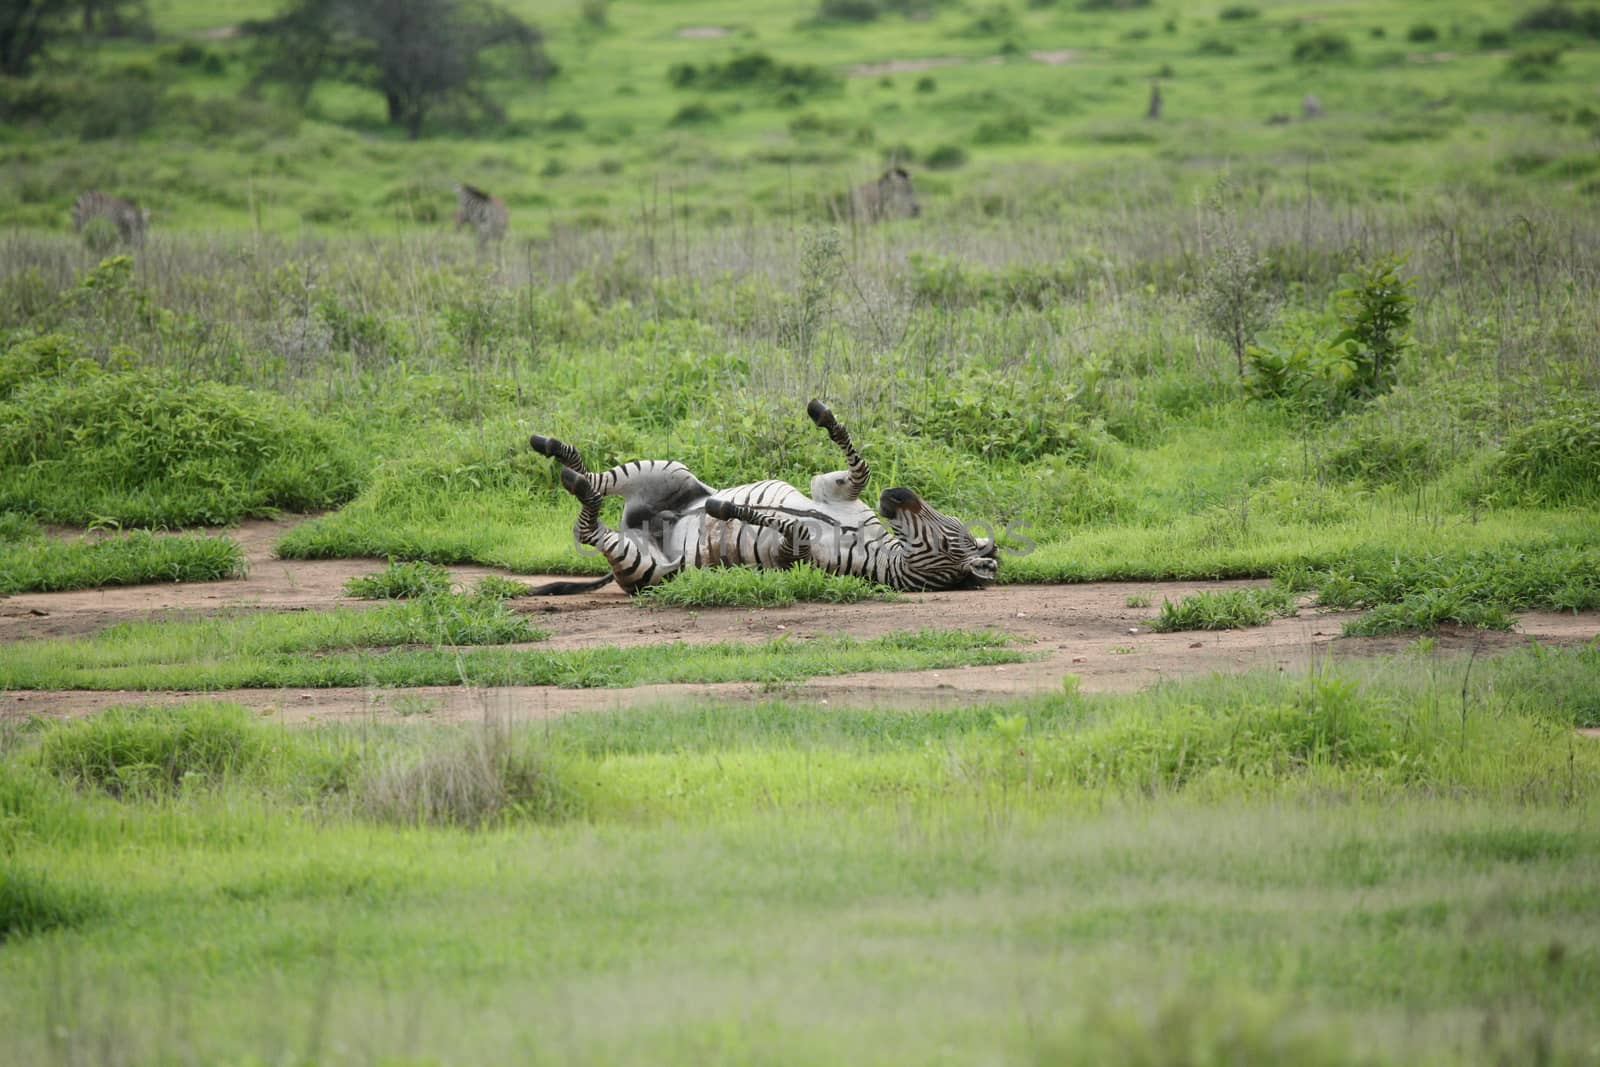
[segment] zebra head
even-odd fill
[[[917,201],[909,172],[903,166],[894,165],[882,175],[878,181],[880,211],[886,217],[916,217],[920,215],[920,206]]]
[[[960,520],[942,514],[908,488],[890,488],[881,493],[878,510],[905,549],[905,576],[910,585],[930,589],[979,588],[996,581],[998,569],[997,547],[991,538],[974,538]]]

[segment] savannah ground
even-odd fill
[[[471,128],[447,112],[408,142],[369,91],[326,83],[304,107],[244,95],[252,44],[234,29],[265,6],[153,3],[154,39],[65,46],[28,81],[6,81],[0,155],[0,885],[0,1061],[24,1063],[946,1062],[1587,1063],[1598,1058],[1600,720],[1600,281],[1595,18],[1486,4],[1023,5],[828,5],[831,21],[810,3],[524,5],[563,71],[542,87],[499,81],[507,123]],[[539,575],[598,572],[570,543],[573,508],[528,433],[575,441],[594,467],[642,456],[683,459],[710,484],[809,476],[839,462],[802,411],[818,395],[851,427],[882,487],[901,484],[1004,539],[1003,584],[983,592],[899,596],[813,574],[696,576],[638,604],[611,590],[547,604],[515,595]],[[895,159],[914,173],[923,216],[867,228],[838,215],[837,197]],[[69,231],[67,206],[90,186],[138,198],[155,216],[143,249]],[[484,257],[446,224],[461,178],[507,198],[513,233]],[[1210,323],[1231,298],[1252,322],[1238,352]],[[1143,119],[1152,79],[1162,85],[1163,117]]]

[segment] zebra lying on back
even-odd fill
[[[498,242],[506,235],[509,222],[509,212],[503,200],[469,184],[461,183],[456,186],[458,209],[455,218],[457,229],[464,225],[470,225],[475,232],[480,250],[492,241]]]
[[[814,423],[825,430],[847,459],[847,469],[815,476],[809,497],[784,481],[768,480],[717,491],[704,484],[682,464],[674,461],[633,461],[600,473],[589,473],[575,447],[537,434],[529,439],[532,450],[561,462],[561,483],[582,505],[573,531],[579,543],[597,548],[612,567],[611,577],[590,581],[552,583],[533,591],[538,596],[596,589],[614,579],[629,594],[665,581],[683,569],[739,565],[781,570],[807,559],[828,573],[857,576],[907,591],[982,587],[997,579],[998,556],[993,540],[974,538],[959,520],[943,515],[909,489],[890,488],[878,500],[882,518],[859,499],[871,473],[844,428],[822,402],[813,400],[806,410]],[[625,498],[620,531],[600,522],[600,506],[607,494]]]
[[[70,213],[75,231],[80,233],[95,219],[105,219],[115,226],[124,243],[137,246],[142,244],[149,217],[148,212],[131,201],[98,191],[89,191],[80,195],[72,206]]]

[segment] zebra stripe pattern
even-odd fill
[[[553,438],[534,435],[529,446],[561,463],[562,486],[580,500],[581,510],[573,531],[578,543],[596,548],[610,564],[614,579],[629,593],[666,580],[682,569],[740,565],[779,570],[806,559],[829,573],[854,575],[907,591],[978,587],[996,580],[998,561],[993,541],[974,538],[959,520],[943,515],[909,489],[888,489],[878,499],[882,518],[859,499],[871,473],[846,431],[824,404],[814,400],[807,410],[814,423],[827,431],[847,459],[847,469],[815,476],[810,497],[786,482],[771,479],[716,491],[677,461],[635,461],[598,473],[587,473],[578,450]],[[620,495],[625,502],[619,530],[606,527],[600,515],[603,498]],[[571,583],[557,583],[550,592],[576,592]]]
[[[455,186],[459,205],[455,220],[457,228],[467,225],[473,228],[480,250],[491,242],[497,242],[505,236],[509,223],[509,212],[503,200],[469,184],[462,183]]]
[[[134,202],[98,191],[89,191],[79,195],[69,211],[75,231],[80,233],[94,220],[105,219],[115,226],[123,242],[135,246],[142,245],[148,221],[148,213]]]

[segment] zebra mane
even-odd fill
[[[492,198],[486,191],[467,183],[458,183],[457,190],[464,198],[483,203],[489,202]]]

